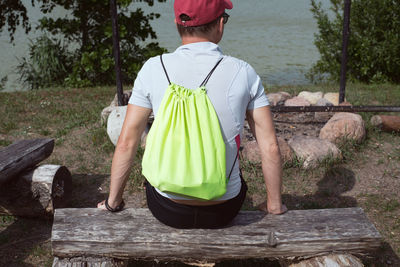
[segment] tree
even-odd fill
[[[400,83],[400,77],[399,73],[400,67],[400,2],[397,0],[352,0],[350,20],[350,35],[348,51],[348,79],[367,83],[374,82],[387,82]],[[341,50],[343,22],[343,0],[330,0],[331,4],[330,13],[322,8],[321,3],[317,3],[316,0],[311,0],[311,10],[318,24],[319,31],[315,36],[315,44],[320,53],[321,57],[309,72],[309,77],[313,80],[318,80],[328,74],[330,79],[337,81],[340,79]]]
[[[20,0],[1,0],[0,5],[0,34],[4,28],[7,24],[7,29],[10,35],[11,43],[14,39],[14,34],[17,27],[21,24],[27,34],[30,31],[31,27],[27,16],[27,12],[26,7],[22,4]],[[32,0],[32,5],[34,4],[34,0]]]
[[[78,0],[37,0],[40,4],[41,11],[47,14],[53,11],[55,7],[61,7],[71,12],[71,16],[56,19],[45,16],[39,22],[38,29],[50,34],[55,38],[62,36],[66,46],[70,48],[69,56],[65,60],[67,70],[70,65],[71,71],[65,79],[66,84],[77,86],[85,86],[99,84],[114,84],[115,78],[112,39],[112,32],[109,1],[101,0],[82,1]],[[148,38],[155,39],[156,35],[149,22],[161,15],[153,13],[146,14],[139,8],[132,12],[127,9],[134,0],[121,0],[117,2],[120,11],[118,16],[121,52],[123,82],[132,83],[145,60],[165,51],[154,42],[143,44]],[[142,0],[150,6],[154,4],[154,0]],[[29,67],[29,59],[24,64]],[[161,3],[166,0],[157,0]]]

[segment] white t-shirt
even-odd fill
[[[162,55],[165,67],[171,82],[192,89],[198,88],[202,82],[221,57],[223,57],[222,61],[214,71],[206,86],[207,94],[213,105],[219,119],[222,134],[226,147],[226,171],[228,177],[234,163],[237,152],[236,135],[242,134],[246,111],[269,105],[261,80],[254,70],[248,63],[233,57],[223,55],[218,45],[210,42],[199,42],[181,46],[174,52]],[[138,73],[129,103],[152,109],[155,118],[166,89],[169,84],[161,64],[159,56],[149,59]],[[217,200],[227,200],[233,198],[239,194],[241,186],[239,170],[239,162],[237,159],[227,186],[227,193]],[[190,199],[184,197],[166,193],[156,190],[163,196],[174,199]]]

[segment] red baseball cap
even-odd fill
[[[190,27],[203,25],[211,22],[216,19],[224,13],[225,9],[232,9],[234,4],[229,0],[175,0],[174,5],[175,15],[176,21],[178,24]],[[181,15],[186,15],[189,17],[185,20],[181,19]]]

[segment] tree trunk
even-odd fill
[[[9,215],[29,217],[38,217],[43,216],[48,217],[52,216],[56,208],[65,207],[66,203],[71,195],[72,187],[72,182],[71,175],[66,167],[57,165],[43,165],[23,173],[13,180],[3,186],[0,191],[0,215]]]

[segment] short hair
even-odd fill
[[[177,29],[180,35],[180,36],[189,35],[193,36],[194,35],[202,35],[207,34],[212,31],[212,30],[218,23],[221,17],[220,15],[218,18],[206,24],[197,26],[190,26],[192,27],[182,25],[177,23]],[[182,16],[186,16],[190,21],[190,19],[187,15],[183,14],[181,16],[182,19]]]

